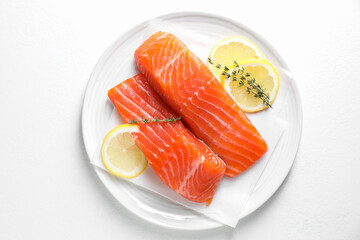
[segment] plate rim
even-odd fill
[[[166,20],[174,18],[197,16],[210,18],[214,18],[219,20],[228,22],[233,25],[241,28],[261,41],[266,44],[266,46],[276,57],[282,68],[290,71],[289,67],[285,61],[275,48],[265,39],[255,31],[240,22],[236,20],[218,15],[213,13],[196,11],[179,11],[175,12],[167,13],[144,21],[128,29],[117,37],[104,51],[94,66],[88,80],[85,88],[85,92],[82,104],[81,119],[81,128],[83,141],[88,158],[91,159],[92,155],[86,136],[85,125],[85,119],[84,117],[86,109],[84,107],[89,94],[89,86],[96,72],[98,66],[107,59],[109,55],[117,43],[126,39],[128,35],[141,29],[147,26],[147,22],[155,19],[162,20]],[[296,83],[292,85],[295,94],[294,97],[299,107],[298,110],[299,117],[298,122],[298,140],[296,144],[294,144],[295,151],[291,161],[288,161],[288,165],[286,169],[286,173],[276,181],[276,185],[272,187],[268,194],[258,203],[249,207],[249,201],[247,202],[240,219],[244,218],[258,209],[273,196],[283,183],[287,177],[294,163],[298,153],[302,136],[303,120],[303,113],[301,97],[297,84]],[[130,206],[122,204],[115,195],[105,184],[101,170],[94,166],[93,167],[95,172],[108,192],[117,200],[117,203],[121,205],[137,216],[149,222],[169,229],[186,230],[194,231],[195,230],[205,230],[225,227],[226,225],[212,220],[213,226],[207,226],[194,228],[186,228],[174,226],[170,226],[158,221],[149,218],[140,213],[134,208]],[[255,191],[254,193],[250,195],[249,199],[253,198],[256,193]]]

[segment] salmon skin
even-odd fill
[[[201,139],[216,153],[223,159],[227,166],[225,175],[231,177],[235,176],[249,168],[252,165],[266,152],[268,148],[266,143],[244,113],[232,98],[221,85],[204,63],[187,48],[184,43],[171,34],[163,32],[157,32],[145,41],[135,52],[135,60],[139,71],[146,76],[156,91],[168,106],[172,108],[177,114],[181,115],[184,123],[197,137]]]
[[[225,172],[226,167],[224,162],[212,151],[203,143],[199,141],[179,120],[175,122],[156,122],[145,123],[139,122],[139,132],[135,134],[135,143],[143,152],[150,165],[159,178],[174,190],[182,196],[191,201],[210,204],[216,189]],[[125,122],[130,122],[133,118],[138,120],[143,117],[147,119],[152,119],[156,118],[161,119],[177,117],[162,101],[142,74],[138,74],[114,87],[107,93],[110,99]]]

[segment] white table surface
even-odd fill
[[[360,239],[360,1],[241,1],[204,1],[184,0],[171,3],[167,1],[118,1],[114,0],[90,1],[0,0],[0,186],[0,239],[178,239],[256,239],[356,240]],[[81,129],[81,107],[88,78],[99,57],[115,38],[137,24],[150,18],[174,11],[202,11],[215,13],[236,19],[259,33],[275,47],[287,62],[296,77],[303,103],[304,118],[303,135],[299,151],[293,168],[283,185],[265,205],[239,223],[236,229],[226,228],[202,232],[183,232],[160,228],[137,217],[115,201],[103,186],[91,167],[83,145]]]

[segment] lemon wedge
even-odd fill
[[[145,169],[147,165],[147,161],[142,151],[136,145],[133,138],[132,133],[136,132],[140,129],[137,125],[129,124],[124,124],[116,127],[109,132],[104,138],[101,150],[101,154],[103,163],[107,170],[111,173],[117,176],[125,178],[133,178],[141,174]]]
[[[264,59],[252,59],[247,61],[238,62],[240,68],[244,68],[244,71],[249,73],[251,77],[255,78],[257,85],[258,83],[269,97],[269,101],[270,105],[274,102],[279,88],[280,83],[278,75],[275,69],[269,62]],[[255,98],[253,93],[247,93],[245,86],[240,86],[238,81],[233,81],[228,78],[221,78],[221,84],[234,99],[238,104],[241,109],[246,112],[257,112],[270,107],[264,103],[260,98]]]
[[[236,37],[231,37],[223,40],[219,42],[214,46],[210,52],[209,57],[214,64],[207,63],[207,65],[215,76],[219,79],[222,72],[222,70],[215,67],[218,64],[232,68],[235,61],[240,62],[249,59],[264,59],[263,55],[257,46],[250,41],[244,38],[239,36],[234,36]]]

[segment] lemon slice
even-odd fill
[[[134,141],[133,137],[131,133],[136,132],[140,129],[137,125],[128,124],[124,124],[116,127],[109,132],[105,137],[102,145],[101,152],[102,160],[104,165],[109,172],[117,176],[125,178],[133,178],[141,174],[145,169],[147,165],[147,161],[143,153],[137,146]]]
[[[277,73],[273,66],[267,61],[263,59],[256,60],[252,59],[247,61],[239,62],[240,68],[244,68],[245,72],[249,73],[251,77],[255,78],[257,85],[258,83],[269,97],[269,101],[270,105],[274,102],[279,88],[279,78]],[[222,85],[238,104],[243,111],[248,112],[256,112],[260,111],[269,107],[259,98],[255,98],[253,93],[247,93],[245,86],[240,86],[238,81],[233,81],[229,78],[220,80]],[[228,71],[231,72],[232,70]]]
[[[217,63],[223,66],[227,66],[228,68],[232,68],[235,61],[240,62],[249,59],[260,59],[264,58],[263,55],[256,45],[250,41],[244,38],[239,36],[234,36],[236,37],[231,37],[223,40],[217,43],[212,49],[209,55],[209,59],[210,58],[214,64],[207,63],[208,67],[210,68],[214,75],[220,79],[220,75],[223,70],[216,68]]]

